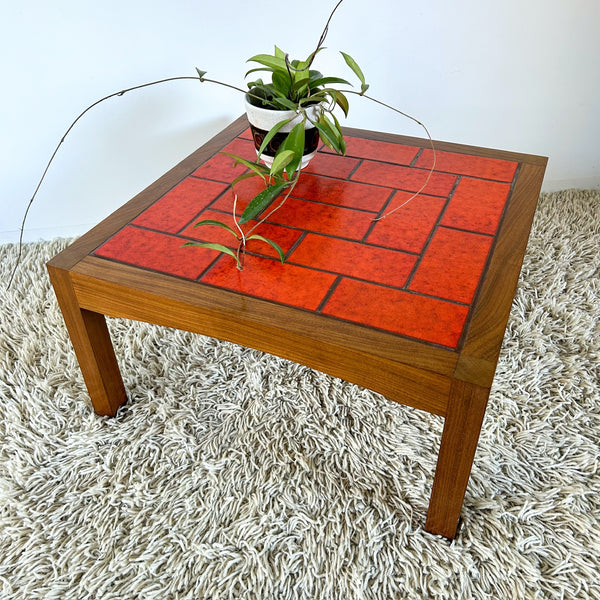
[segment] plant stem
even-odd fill
[[[322,33],[316,48],[312,55],[311,59],[307,67],[309,69],[313,62],[319,49],[324,43],[328,33],[328,28],[332,18],[334,14],[337,10],[344,0],[339,0],[334,8],[330,14]]]
[[[376,103],[409,119],[421,126],[425,132],[428,138],[433,154],[433,164],[423,185],[411,196],[403,203],[392,210],[387,212],[380,216],[373,219],[375,222],[383,219],[405,206],[422,192],[428,184],[435,169],[437,160],[435,145],[428,129],[423,123],[414,117],[388,104],[363,93],[347,90],[346,93],[357,95]]]
[[[260,225],[268,219],[274,213],[281,208],[291,194],[295,186],[298,181],[301,171],[299,168],[289,189],[281,202],[264,217],[259,220],[245,235],[248,236]]]
[[[237,267],[240,271],[243,270],[243,262],[240,261],[240,251],[243,246],[243,259],[245,259],[246,237],[242,229],[236,219],[236,212],[237,202],[238,196],[234,191],[234,199],[232,211],[233,221],[240,233],[239,242],[236,255]]]
[[[215,80],[208,78],[203,77],[199,80],[202,82],[207,82],[212,83],[233,89],[242,93],[251,95],[253,97],[260,99],[260,97],[251,94],[247,91],[230,84],[216,80]],[[196,76],[194,79],[198,79]]]
[[[102,102],[116,96],[121,96],[128,92],[139,89],[163,83],[178,80],[198,80],[198,76],[178,76],[159,80],[131,87],[108,95],[96,101],[81,112],[68,128],[61,138],[45,168],[25,211],[20,229],[18,254],[16,262],[8,282],[7,289],[9,289],[11,285],[21,259],[22,251],[24,229],[29,211],[42,184],[51,165],[54,160],[59,149],[68,135],[79,120],[90,110]]]
[[[286,53],[285,59],[286,65],[288,69],[288,73],[291,70],[296,71],[300,71],[309,70],[319,50],[322,46],[325,41],[328,31],[329,24],[334,14],[338,8],[344,0],[339,0],[329,16],[316,48],[310,56],[310,60],[306,67],[299,69],[292,66],[289,61],[288,55]],[[291,72],[290,77],[291,79]]]

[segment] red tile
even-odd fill
[[[282,206],[269,217],[269,222],[304,230],[357,240],[361,239],[366,233],[371,224],[372,214],[340,207],[289,197]],[[227,196],[223,196],[213,206],[217,211],[230,212],[232,208],[232,200]],[[241,214],[251,197],[251,193],[237,200],[237,214]],[[279,196],[263,214],[266,215],[280,204],[284,196]]]
[[[348,279],[342,279],[323,309],[323,313],[353,322],[453,348],[457,346],[468,312],[468,307],[440,300],[364,282]]]
[[[346,181],[342,181],[326,177],[303,173],[300,177],[292,193],[296,197],[345,207],[378,212],[390,196],[390,190],[386,188]]]
[[[252,140],[253,138],[250,128],[248,128],[242,132],[238,137],[243,139],[247,139]]]
[[[441,171],[506,182],[512,182],[518,163],[511,161],[466,155],[457,153],[438,151],[436,149],[436,171]],[[423,168],[431,168],[433,161],[433,152],[429,149],[425,149],[414,165]]]
[[[353,181],[357,181],[409,191],[418,191],[425,183],[431,172],[425,169],[419,169],[370,161],[364,161],[350,179]],[[448,196],[456,180],[455,176],[444,173],[433,172],[423,192],[433,195]]]
[[[140,267],[195,280],[215,258],[214,252],[202,248],[182,247],[184,240],[174,236],[129,226],[127,226],[106,242],[94,252],[95,255]]]
[[[408,289],[418,292],[465,303],[471,303],[481,277],[492,242],[492,237],[440,227],[436,232],[410,284]]]
[[[359,162],[358,159],[322,152],[318,152],[303,171],[303,173],[310,173],[323,175],[343,179],[347,179]]]
[[[188,177],[142,213],[134,220],[133,224],[166,232],[175,233],[184,227],[199,213],[227,188],[225,184]]]
[[[450,201],[442,220],[443,225],[485,233],[494,234],[497,230],[510,189],[509,184],[475,179],[463,178],[459,183]]]
[[[371,214],[345,208],[322,204],[294,198],[289,198],[285,203],[269,220],[284,226],[355,240],[362,239],[371,225]]]
[[[236,177],[241,174],[246,170],[246,166],[240,165],[234,166],[234,159],[223,153],[228,152],[234,154],[251,161],[256,160],[256,152],[252,140],[236,139],[230,143],[220,152],[216,154],[194,172],[193,175],[207,179],[229,183]]]
[[[446,200],[442,198],[420,194],[403,207],[376,223],[367,240],[370,243],[411,252],[420,253],[428,239],[433,228],[445,204]],[[392,210],[410,198],[413,194],[406,192],[397,192],[390,203],[386,210]]]
[[[347,147],[346,156],[375,160],[403,165],[409,165],[417,154],[419,150],[419,147],[409,146],[387,142],[383,142],[350,136],[345,136]],[[333,152],[328,149],[327,152]]]
[[[243,271],[237,270],[234,259],[225,255],[204,275],[201,281],[206,283],[252,296],[310,310],[316,310],[320,304],[335,280],[335,275],[320,272],[288,264],[282,264],[275,260],[247,255]]]
[[[289,258],[291,262],[353,277],[398,287],[402,287],[405,283],[416,260],[415,256],[396,251],[383,249],[367,245],[314,234],[307,234]]]
[[[196,228],[194,223],[181,233],[182,236],[200,241],[223,244],[234,249],[238,247],[238,242],[234,236],[222,227],[210,225],[203,225]],[[252,233],[261,235],[274,241],[287,253],[300,236],[301,232],[297,230],[285,228],[280,226],[262,222]],[[224,223],[236,231],[238,231],[230,215],[215,211],[207,208],[199,215],[198,220],[216,220]],[[276,250],[266,243],[259,240],[249,240],[247,244],[248,251],[271,257],[278,258]],[[253,224],[247,224],[242,227],[246,233]]]

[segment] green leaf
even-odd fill
[[[279,122],[272,127],[267,134],[264,139],[259,149],[258,153],[257,160],[259,160],[262,154],[267,147],[270,142],[278,131],[284,126],[288,124],[292,119],[286,119]]]
[[[335,126],[335,130],[334,130],[337,134],[338,140],[340,147],[342,156],[346,154],[346,144],[341,126],[335,114],[330,113],[334,120]]]
[[[261,176],[259,173],[252,171],[244,173],[232,180],[230,184],[232,188],[238,183],[244,180],[252,177]]]
[[[362,71],[354,59],[349,55],[341,51],[341,53],[344,59],[347,64],[357,76],[361,83],[361,94],[365,93],[369,86],[370,85],[366,84],[364,75]]]
[[[287,97],[290,91],[291,84],[290,80],[289,73],[277,70],[273,72],[272,77],[273,86],[283,95]]]
[[[285,59],[285,53],[279,48],[275,45],[274,48],[274,55],[275,57]]]
[[[323,97],[324,101],[329,101],[331,98],[335,103],[335,100],[339,91],[333,88],[321,88],[309,98],[313,99]]]
[[[206,225],[219,226],[225,229],[231,233],[237,239],[238,235],[231,227],[224,223],[220,221],[212,220],[208,219],[197,222],[194,226],[195,227]]]
[[[222,153],[231,157],[235,160],[234,165],[241,164],[249,168],[262,178],[265,179],[269,172],[269,169],[265,166],[261,164],[254,162],[249,161],[243,158],[233,154],[226,152]]]
[[[254,197],[243,212],[238,223],[241,225],[253,219],[262,213],[290,183],[284,182],[267,187]]]
[[[327,102],[329,99],[327,93],[322,93],[322,91],[318,91],[315,93],[313,93],[305,98],[300,99],[298,103],[301,106],[308,106],[322,103],[323,102]]]
[[[292,65],[295,66],[298,70],[303,70],[310,66],[310,65],[316,56],[320,51],[324,49],[324,47],[320,47],[315,50],[315,51],[311,53],[305,61],[293,61],[297,64]]]
[[[284,58],[266,54],[258,54],[248,59],[246,62],[256,62],[260,64],[264,65],[272,69],[278,69],[282,70],[287,71],[287,69]]]
[[[270,239],[264,237],[257,234],[253,234],[246,239],[248,240],[257,239],[266,243],[273,247],[277,252],[279,256],[281,263],[284,264],[285,260],[285,255],[281,247],[274,241]]]
[[[281,152],[292,151],[295,157],[287,164],[286,169],[288,176],[291,176],[298,168],[301,162],[304,151],[305,141],[305,131],[304,120],[303,120],[292,128],[288,135],[283,142],[278,150],[276,156]]]
[[[341,84],[345,84],[351,86],[353,85],[346,80],[341,78],[335,77],[320,77],[322,78],[315,79],[310,81],[310,85],[311,89],[313,89],[320,86],[334,84],[336,83]]]
[[[294,96],[297,100],[303,98],[308,97],[309,91],[308,83],[306,83],[299,88],[295,91]]]
[[[227,254],[231,256],[235,259],[238,266],[240,265],[239,260],[234,251],[227,247],[223,245],[215,243],[205,242],[187,242],[182,245],[185,246],[193,246],[206,248],[218,251]]]
[[[284,168],[295,158],[294,152],[290,150],[285,150],[281,152],[278,151],[274,158],[271,168],[270,173],[272,175],[278,174],[282,173]]]
[[[297,90],[302,87],[306,85],[307,86],[310,80],[310,77],[308,71],[302,71],[298,72],[293,72],[294,82],[292,88],[293,90]]]
[[[208,71],[203,71],[199,69],[196,66],[196,70],[199,76],[200,82],[203,82],[204,80],[204,76],[207,72]]]
[[[346,96],[340,91],[336,91],[334,96],[335,102],[341,109],[346,117],[348,116],[349,108],[349,102]]]
[[[296,110],[298,105],[292,101],[284,97],[277,96],[279,97],[274,98],[271,102],[279,108],[282,108],[288,110]]]
[[[261,83],[254,82],[248,85],[250,88],[246,95],[251,103],[256,106],[265,106],[271,103],[274,93],[274,89]]]
[[[325,120],[323,115],[319,121],[315,123],[315,125],[319,131],[321,139],[328,147],[336,152],[336,153],[341,154],[343,153],[339,143],[338,138],[337,132],[335,132],[332,125],[331,125]]]
[[[268,71],[273,71],[270,69],[268,69],[264,67],[258,67],[249,70],[245,73],[245,77],[246,77],[250,74],[255,72]],[[260,79],[255,82],[251,82],[247,84],[250,86],[254,84],[258,84],[262,85],[263,83],[262,79]]]
[[[310,78],[308,71],[301,71],[299,72],[293,72],[294,82],[292,86],[291,93],[290,97],[296,100],[303,98],[307,96],[309,92],[309,88]]]

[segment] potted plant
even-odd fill
[[[343,0],[339,0],[330,14],[316,48],[305,60],[290,59],[289,55],[275,45],[274,54],[257,54],[246,61],[258,65],[248,71],[245,76],[256,73],[267,74],[268,80],[264,81],[262,76],[249,82],[245,97],[246,111],[258,158],[253,162],[231,154],[237,164],[242,164],[249,170],[232,181],[231,186],[248,177],[261,177],[266,185],[249,203],[233,227],[219,221],[202,220],[196,225],[218,225],[230,232],[237,240],[237,251],[223,245],[210,242],[189,242],[184,245],[206,247],[229,254],[235,258],[238,268],[242,268],[246,242],[251,239],[259,239],[273,246],[284,263],[284,253],[276,242],[253,233],[257,226],[282,205],[293,190],[302,170],[314,156],[320,141],[341,156],[347,151],[340,123],[334,111],[338,109],[347,117],[349,108],[348,94],[355,93],[364,95],[368,88],[362,71],[354,59],[346,53],[341,52],[345,62],[360,82],[360,92],[351,91],[352,84],[344,78],[324,75],[312,67],[318,55],[323,49],[330,21]],[[232,86],[206,77],[206,71],[197,69],[200,81]],[[279,197],[283,197],[275,208],[267,212],[269,208]],[[258,222],[245,230],[243,226],[258,218]]]

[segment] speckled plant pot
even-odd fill
[[[269,130],[278,123],[286,119],[293,118],[289,123],[280,129],[270,142],[261,156],[261,160],[270,167],[277,150],[291,129],[302,120],[302,116],[291,110],[275,110],[262,108],[252,105],[246,98],[246,111],[257,152]],[[305,140],[305,146],[300,168],[304,168],[315,155],[319,144],[319,131],[307,120],[305,124],[306,135]],[[320,108],[318,104],[305,109],[310,119],[317,120]]]

